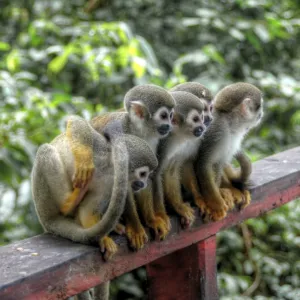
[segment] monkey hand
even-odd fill
[[[168,232],[171,230],[171,224],[169,216],[164,212],[156,212],[155,215],[160,218],[165,222]]]
[[[163,219],[157,216],[155,216],[154,219],[151,220],[147,222],[147,225],[154,230],[156,239],[161,240],[165,239],[167,235],[170,230],[170,228],[165,222]]]
[[[138,250],[143,248],[146,242],[147,243],[148,241],[148,237],[143,227],[141,226],[140,225],[138,229],[131,225],[132,224],[127,224],[129,225],[126,225],[126,234],[129,241],[130,245],[134,250]]]
[[[234,200],[230,190],[225,188],[221,188],[223,189],[220,189],[221,198],[220,199],[216,199],[216,201],[208,201],[206,202],[209,207],[210,211],[210,213],[209,218],[214,221],[218,221],[221,220],[226,217],[229,206],[227,203],[231,204]]]
[[[75,167],[75,172],[73,178],[73,187],[76,188],[82,188],[86,186],[88,184],[92,177],[95,168],[93,160],[93,152],[91,148],[87,146],[78,144],[80,145],[75,146],[73,151],[74,155]]]
[[[100,239],[99,243],[100,247],[100,250],[103,254],[104,252],[104,259],[107,260],[111,259],[113,255],[117,252],[118,249],[116,243],[110,237],[106,236],[104,238]]]
[[[191,226],[195,220],[195,212],[193,208],[187,203],[180,203],[180,204],[176,209],[177,213],[181,216],[181,224],[183,228],[187,228]]]

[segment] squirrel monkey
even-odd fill
[[[242,198],[246,197],[245,204],[250,202],[250,194],[246,190],[246,186],[252,170],[251,160],[241,151],[234,156],[240,165],[240,169],[238,170],[233,169],[230,163],[225,166],[223,171],[221,187],[229,188],[234,193],[236,198],[242,197]],[[204,124],[208,127],[213,119],[212,114],[212,93],[204,86],[197,82],[187,82],[175,86],[170,91],[185,91],[191,93],[201,99],[205,103],[204,116]],[[201,199],[197,183],[194,177],[193,162],[190,161],[185,163],[183,168],[182,183],[186,189],[192,192],[195,202],[199,208],[201,213],[204,214],[210,213],[208,208]],[[242,195],[238,190],[243,191]],[[233,205],[231,202],[231,209]]]
[[[156,212],[159,212],[163,206],[164,194],[168,204],[181,216],[181,220],[184,227],[192,224],[195,218],[194,211],[188,203],[184,203],[181,194],[182,168],[186,162],[196,156],[200,143],[200,138],[205,130],[204,119],[204,112],[205,104],[199,98],[188,92],[177,91],[171,93],[176,103],[173,119],[173,129],[169,136],[160,142],[158,152],[159,166],[155,173],[154,186],[154,201]],[[192,180],[196,181],[195,173]],[[193,166],[191,171],[194,171]]]
[[[225,217],[227,213],[228,207],[232,201],[232,194],[225,188],[221,189],[221,180],[224,167],[229,164],[234,156],[240,152],[241,144],[244,137],[250,129],[258,124],[262,117],[263,113],[263,101],[261,91],[253,85],[246,83],[236,83],[227,86],[217,93],[213,101],[213,119],[211,124],[203,136],[203,140],[200,146],[195,164],[196,172],[201,193],[210,211],[210,217],[214,220],[219,220]]]
[[[172,115],[175,102],[171,94],[161,87],[153,85],[140,85],[133,88],[126,93],[124,100],[125,111],[120,111],[108,113],[93,118],[90,123],[93,128],[98,132],[104,134],[108,125],[116,120],[121,122],[124,133],[138,136],[149,144],[153,152],[156,153],[159,140],[165,138],[172,129]],[[169,218],[165,212],[163,215],[156,215],[154,211],[152,195],[152,182],[150,181],[147,187],[134,195],[132,189],[128,189],[128,198],[126,204],[124,216],[126,223],[126,232],[133,248],[140,249],[144,244],[148,238],[139,218],[134,198],[136,198],[139,210],[147,226],[153,228],[156,233],[162,233],[165,235],[170,229]],[[74,187],[79,187],[83,189],[92,173],[93,167],[92,155],[93,149],[85,141],[86,137],[75,136],[67,134],[74,153],[76,174],[74,182]],[[72,130],[73,125],[70,121],[67,132]]]
[[[57,137],[49,144],[44,144],[38,149],[32,172],[32,189],[35,206],[40,222],[46,231],[72,240],[76,242],[88,243],[98,239],[102,252],[106,251],[105,257],[108,257],[116,251],[116,244],[106,235],[114,229],[124,209],[127,191],[129,185],[135,189],[142,188],[145,184],[149,173],[157,167],[157,159],[147,143],[135,136],[122,134],[122,129],[117,122],[107,128],[106,136],[109,137],[109,141],[102,135],[96,132],[86,121],[79,117],[72,117],[73,126],[71,134],[75,135],[79,133],[89,138],[84,141],[89,142],[93,152],[93,162],[95,166],[95,172],[87,185],[82,189],[73,189],[72,182],[72,176],[74,172],[74,158],[72,154],[72,148],[65,133]],[[80,201],[78,211],[75,217],[73,211]]]

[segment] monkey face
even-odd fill
[[[249,129],[257,125],[261,120],[263,116],[263,99],[262,97],[258,98],[250,98],[250,97],[244,99],[240,106],[241,115],[247,123]]]
[[[188,132],[186,133],[195,137],[200,137],[204,132],[206,128],[205,123],[204,125],[205,120],[204,113],[206,112],[193,109],[188,113],[188,114],[186,118],[185,125],[186,128],[184,129]]]
[[[212,115],[212,104],[208,103],[210,102],[204,101],[205,102],[204,115],[204,124],[207,128],[209,126],[213,118]]]
[[[172,122],[174,110],[166,107],[160,107],[155,113],[153,117],[153,124],[157,131],[161,137],[166,137],[172,130]]]
[[[134,171],[129,177],[131,188],[132,188],[134,192],[136,192],[142,189],[147,187],[147,183],[150,172],[149,167],[147,166],[142,166],[144,167],[136,168]]]

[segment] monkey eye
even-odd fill
[[[170,116],[171,121],[173,118],[173,111],[171,111]]]
[[[194,122],[196,123],[200,121],[200,120],[199,116],[194,116],[193,119]]]
[[[212,112],[213,108],[213,106],[211,104],[209,107],[210,112]]]
[[[259,103],[258,105],[257,103],[256,110],[260,109],[261,105],[261,103]]]
[[[140,173],[140,177],[144,178],[145,176],[146,178],[147,172],[144,171]]]
[[[167,120],[168,116],[167,112],[163,112],[162,114],[161,112],[161,118],[165,120],[166,118]]]

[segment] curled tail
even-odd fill
[[[239,152],[235,157],[239,164],[240,164],[240,168],[238,172],[237,177],[232,180],[232,184],[236,187],[241,190],[243,190],[247,189],[250,184],[250,183],[249,179],[252,172],[252,164],[250,160],[247,155],[243,152]]]

